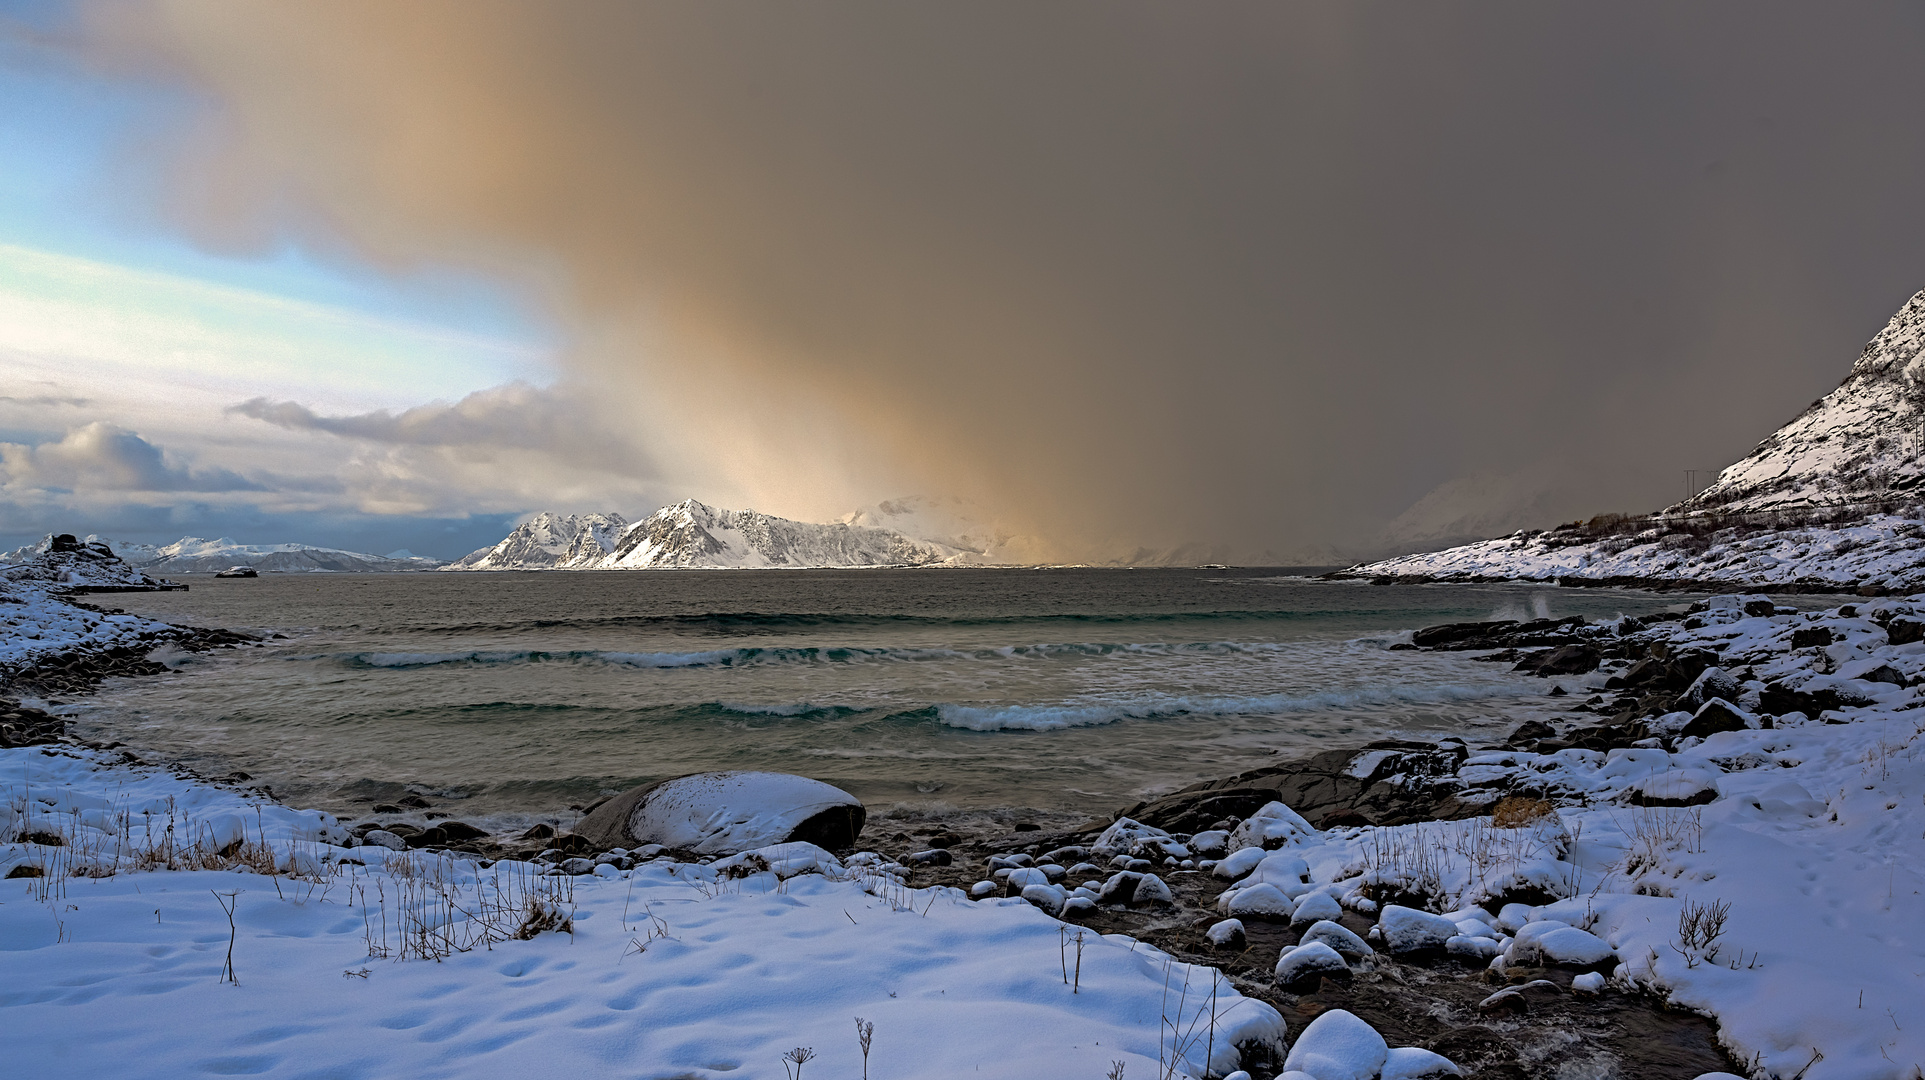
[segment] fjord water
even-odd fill
[[[1520,586],[1377,586],[1309,580],[1280,570],[1064,570],[303,574],[226,581],[194,576],[190,592],[112,597],[127,610],[176,622],[286,634],[258,648],[167,658],[177,672],[115,684],[71,709],[84,730],[218,775],[240,769],[292,802],[349,813],[415,791],[466,817],[507,821],[549,814],[646,780],[717,768],[786,770],[821,778],[876,804],[1107,812],[1152,792],[1265,764],[1272,756],[1397,734],[1489,736],[1549,702],[1545,683],[1460,656],[1388,650],[1399,634],[1425,624],[1499,616],[1640,614],[1680,602],[1681,596]]]

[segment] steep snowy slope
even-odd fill
[[[1917,495],[1925,475],[1918,441],[1925,418],[1925,362],[1919,355],[1925,344],[1925,291],[1914,296],[1864,348],[1841,385],[1770,436],[1742,460],[1725,469],[1710,487],[1672,510],[1742,512],[1864,503]]]
[[[504,539],[490,548],[478,550],[444,567],[450,570],[564,569],[589,568],[599,563],[612,549],[629,523],[621,514],[559,515],[543,511],[517,527]]]
[[[1861,352],[1842,384],[1774,433],[1700,493],[1653,516],[1600,519],[1357,566],[1345,575],[1381,579],[1467,581],[1519,579],[1599,584],[1692,584],[1721,587],[1910,591],[1925,588],[1925,520],[1916,501],[1925,491],[1925,468],[1920,462],[1925,423],[1925,291],[1914,296]]]
[[[630,527],[599,569],[920,566],[953,562],[967,554],[948,545],[913,539],[892,530],[839,523],[815,525],[747,511],[716,509],[691,499],[665,508]]]

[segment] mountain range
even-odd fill
[[[106,543],[127,565],[156,574],[212,573],[245,564],[263,572],[386,572],[436,569],[442,562],[401,551],[382,556],[296,543],[245,545],[230,538],[208,539],[188,537],[167,545],[150,545],[90,536],[85,540]],[[49,549],[50,538],[0,554],[0,563],[21,563]]]
[[[755,512],[719,509],[691,499],[664,508],[633,523],[616,514],[561,515],[542,512],[521,525],[500,542],[441,567],[446,570],[812,568],[991,564],[980,551],[907,535],[895,529],[844,521],[826,524],[805,523]]]

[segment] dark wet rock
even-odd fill
[[[1904,677],[1900,672],[1888,664],[1882,664],[1877,667],[1858,676],[1861,681],[1881,683],[1902,687],[1906,685]]]
[[[433,805],[423,798],[413,794],[403,797],[398,800],[399,804],[404,807],[419,809],[426,808]]]
[[[1680,733],[1684,737],[1706,737],[1720,732],[1746,730],[1750,725],[1745,714],[1721,698],[1712,698],[1699,708]]]
[[[408,838],[408,843],[414,847],[443,847],[483,838],[488,835],[485,831],[466,823],[451,820],[440,822]]]
[[[1461,743],[1432,744],[1401,741],[1379,741],[1359,750],[1328,750],[1305,759],[1261,768],[1222,779],[1203,782],[1127,809],[1118,814],[1172,832],[1194,832],[1215,824],[1223,817],[1246,818],[1271,801],[1281,802],[1310,821],[1321,822],[1340,812],[1356,816],[1342,820],[1381,825],[1475,817],[1480,807],[1459,802],[1454,776],[1468,752]],[[1361,756],[1382,751],[1367,777],[1355,776],[1353,765]],[[1404,782],[1392,783],[1389,778],[1402,776]]]
[[[1569,644],[1526,658],[1518,663],[1512,670],[1542,676],[1571,675],[1587,673],[1597,668],[1601,658],[1600,650],[1588,644]]]
[[[371,809],[370,813],[383,814],[396,814],[404,812],[404,808],[396,804],[388,803],[377,803]]]
[[[1833,633],[1828,627],[1814,626],[1794,631],[1791,640],[1792,648],[1825,647],[1833,643]]]
[[[1886,626],[1889,644],[1894,645],[1913,644],[1925,639],[1925,621],[1900,617],[1892,619]]]
[[[60,741],[66,733],[66,721],[60,717],[10,701],[0,701],[0,748],[12,748],[42,745]]]
[[[947,866],[953,864],[954,858],[948,850],[940,848],[933,848],[904,856],[900,861],[903,865],[915,867],[940,866]]]
[[[1505,745],[1512,748],[1519,748],[1531,745],[1541,740],[1554,737],[1557,732],[1547,723],[1531,719],[1519,725],[1506,740]]]
[[[552,838],[557,835],[557,831],[553,826],[546,823],[537,823],[521,834],[517,839],[526,840],[542,840]]]

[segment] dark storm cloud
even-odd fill
[[[216,104],[210,128],[183,151],[178,210],[213,243],[248,246],[325,221],[382,262],[469,261],[545,289],[578,333],[574,370],[674,443],[727,435],[725,461],[793,499],[764,509],[818,513],[863,485],[915,485],[987,499],[1073,556],[1199,541],[1234,558],[1369,546],[1392,518],[1444,483],[1544,515],[1655,507],[1677,496],[1680,470],[1728,463],[1843,376],[1857,348],[1925,279],[1923,8],[1896,4],[1352,4],[451,3],[224,4],[183,1],[98,8],[101,56],[195,80]],[[1501,521],[1504,507],[1435,507],[1437,520]]]

